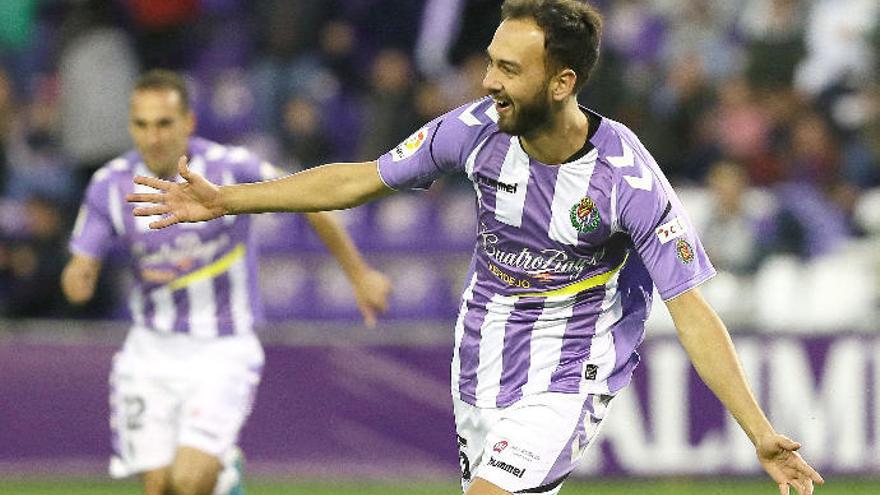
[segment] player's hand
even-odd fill
[[[178,183],[151,177],[136,176],[133,182],[161,191],[156,193],[131,193],[126,196],[127,201],[133,203],[152,203],[152,206],[143,206],[133,209],[133,215],[140,216],[166,215],[159,220],[149,223],[151,229],[159,229],[182,222],[196,222],[210,220],[224,215],[226,211],[221,205],[219,187],[198,174],[189,170],[186,157],[182,156],[178,163],[178,172],[185,182]]]
[[[780,495],[790,495],[790,486],[794,486],[800,495],[812,495],[814,491],[814,484],[823,484],[825,480],[796,452],[802,445],[782,435],[775,434],[760,438],[756,445],[756,453],[762,466],[778,485]]]
[[[391,288],[391,284],[388,278],[383,274],[369,268],[365,273],[356,280],[353,281],[356,303],[363,317],[365,325],[370,328],[375,328],[378,315],[385,312],[387,308],[387,298]]]

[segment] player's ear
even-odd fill
[[[185,120],[186,118],[186,123],[189,133],[193,133],[196,127],[197,121],[195,113],[192,109],[188,109],[186,113]]]
[[[572,69],[566,68],[558,72],[553,79],[551,87],[551,96],[556,101],[561,101],[574,94],[574,90],[577,79],[576,73]]]

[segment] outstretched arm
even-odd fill
[[[795,487],[801,495],[813,495],[813,482],[821,484],[825,481],[796,451],[800,448],[800,444],[776,433],[758,404],[748,385],[726,327],[696,288],[692,289],[666,302],[678,332],[679,338],[701,378],[737,420],[756,448],[756,453],[763,467],[776,482],[782,495],[788,495],[790,485]]]
[[[150,228],[162,228],[181,222],[194,222],[210,220],[226,214],[236,214],[284,211],[299,212],[311,212],[350,208],[394,192],[384,184],[379,176],[377,162],[345,163],[326,165],[277,179],[253,183],[218,186],[210,182],[200,175],[189,170],[186,158],[181,156],[178,166],[179,172],[186,182],[176,183],[155,178],[138,176],[134,182],[157,189],[159,193],[132,193],[127,196],[127,201],[138,203],[153,203],[153,205],[135,208],[134,214],[140,216],[167,215],[160,220],[151,223]]]
[[[345,272],[354,290],[357,304],[367,326],[371,328],[375,326],[378,314],[383,313],[387,307],[387,297],[391,287],[389,280],[381,273],[371,268],[363,259],[348,234],[331,213],[324,212],[306,213],[307,220]]]

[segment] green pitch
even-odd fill
[[[617,481],[569,482],[562,490],[561,495],[773,495],[779,493],[771,483],[761,480],[615,480]],[[455,484],[405,482],[389,483],[344,481],[334,482],[255,481],[248,482],[247,489],[248,495],[461,495]],[[45,495],[54,494],[77,495],[136,495],[141,492],[135,483],[87,480],[28,481],[16,480],[0,480],[0,493],[13,495]],[[841,479],[829,480],[829,484],[816,490],[816,495],[877,495],[880,491],[880,480]]]

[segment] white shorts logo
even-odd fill
[[[683,235],[686,230],[683,223],[681,221],[677,216],[676,218],[658,227],[655,231],[658,238],[662,244],[664,244]]]
[[[417,131],[391,151],[392,159],[394,161],[399,161],[410,157],[418,151],[427,139],[428,133],[428,127],[423,127]]]

